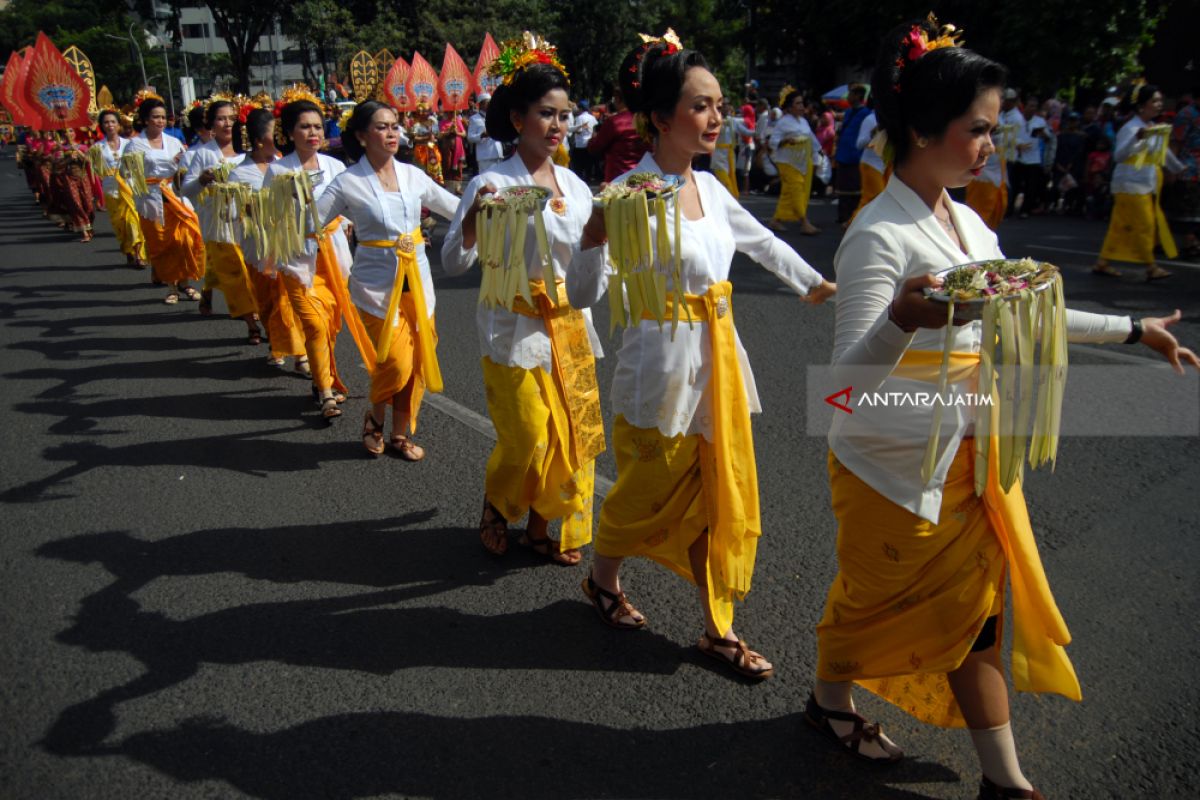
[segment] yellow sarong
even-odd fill
[[[142,261],[146,259],[145,241],[142,232],[131,189],[126,182],[115,170],[109,175],[115,179],[118,187],[118,197],[105,196],[105,205],[113,229],[121,250],[125,255]]]
[[[1178,257],[1178,251],[1160,204],[1163,172],[1158,169],[1158,191],[1153,194],[1113,194],[1114,206],[1100,255],[1103,259],[1145,264],[1154,264],[1154,249],[1156,242],[1160,244],[1167,258],[1172,259]]]
[[[861,191],[860,202],[851,218],[852,219],[870,202],[883,192],[886,182],[886,177],[872,166],[860,161],[859,167]]]
[[[722,144],[718,143],[717,147],[725,152],[725,156],[727,161],[727,166],[725,170],[714,170],[713,173],[721,184],[727,189],[734,198],[740,198],[737,182],[735,149],[733,144]]]
[[[747,398],[736,351],[730,282],[713,284],[704,296],[687,295],[684,299],[693,317],[708,324],[711,346],[712,444],[699,435],[664,436],[656,429],[638,429],[619,416],[614,424],[613,443],[619,475],[601,510],[596,553],[610,557],[645,556],[660,563],[696,584],[687,551],[706,528],[709,533],[707,588],[709,610],[723,633],[732,627],[734,598],[743,600],[750,588],[761,528],[756,467]],[[674,315],[669,298],[667,316]]]
[[[988,226],[993,231],[997,230],[1006,215],[1008,192],[1006,183],[999,186],[985,180],[974,180],[967,184],[965,194],[966,204],[974,210]]]
[[[830,681],[853,680],[924,722],[946,727],[966,725],[946,677],[961,665],[988,617],[1003,613],[1003,591],[1006,574],[1012,589],[1014,636],[1012,667],[1014,685],[1019,691],[1052,692],[1080,701],[1080,684],[1064,649],[1071,637],[1052,596],[1037,548],[1019,482],[1006,494],[999,484],[998,446],[994,429],[987,485],[982,499],[974,493],[974,444],[969,438],[962,443],[947,474],[939,520],[936,525],[887,500],[830,455],[829,468],[833,508],[839,522],[838,543],[839,572],[830,589],[822,621],[818,626],[818,678]],[[935,383],[942,354],[932,351],[909,351],[894,374]],[[952,353],[951,381],[967,379],[978,369],[978,353]]]
[[[443,391],[443,382],[436,354],[436,344],[433,320],[428,315],[422,280],[416,255],[416,248],[423,245],[424,240],[419,226],[411,232],[403,235],[392,241],[383,240],[361,241],[360,246],[384,248],[393,250],[397,258],[397,266],[388,306],[381,328],[374,335],[376,342],[376,365],[383,365],[387,359],[392,340],[391,334],[405,284],[412,299],[412,309],[415,315],[408,319],[415,331],[415,346],[418,351],[417,361],[422,382],[429,391],[439,393]]]
[[[169,179],[155,178],[146,178],[147,184],[159,184],[162,196],[164,220],[162,224],[143,218],[140,221],[148,255],[158,279],[171,284],[197,279],[203,275],[205,262],[203,241],[198,217],[170,190]]]
[[[418,416],[425,389],[421,360],[422,355],[410,320],[419,319],[430,329],[436,344],[436,333],[433,319],[418,315],[413,292],[404,292],[400,302],[401,316],[393,324],[385,325],[385,320],[366,312],[359,312],[368,334],[378,342],[386,329],[390,332],[390,343],[385,357],[375,362],[371,377],[370,400],[372,404],[390,403],[408,415],[410,422],[410,433],[416,433]]]
[[[205,288],[209,288],[209,276],[211,276],[214,284],[224,294],[230,317],[241,318],[257,311],[249,270],[241,250],[237,245],[231,243],[207,241],[205,245],[206,268],[205,273]]]
[[[802,173],[790,164],[778,163],[777,167],[781,178],[781,189],[773,219],[779,222],[799,221],[806,219],[811,189],[811,179],[813,170],[811,164],[807,173]]]

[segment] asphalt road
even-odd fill
[[[805,432],[805,367],[829,360],[833,307],[803,307],[767,272],[739,259],[734,271],[738,325],[755,368],[765,412],[754,421],[765,526],[754,589],[737,617],[738,632],[777,664],[777,677],[761,686],[734,680],[696,652],[700,613],[689,585],[646,562],[627,565],[625,586],[652,624],[633,635],[602,628],[578,589],[587,569],[550,566],[515,548],[499,561],[482,552],[476,532],[489,439],[473,317],[477,278],[436,278],[445,398],[423,411],[419,436],[430,456],[419,465],[366,457],[358,441],[367,375],[350,368],[353,397],[335,427],[322,425],[301,378],[267,366],[264,349],[245,346],[240,321],[200,319],[192,302],[166,307],[144,273],[125,268],[104,216],[92,246],[79,245],[41,219],[10,159],[0,161],[0,715],[0,797],[10,800],[65,798],[596,798],[974,798],[978,771],[966,733],[924,727],[862,692],[859,702],[911,756],[893,769],[870,769],[845,757],[804,725],[801,714],[815,660],[814,630],[836,565],[822,439]],[[1196,436],[1072,438],[1062,442],[1057,471],[1031,473],[1026,492],[1052,586],[1076,640],[1069,649],[1084,686],[1084,702],[1022,695],[1014,699],[1015,729],[1026,772],[1049,798],[1191,797],[1200,765],[1197,502],[1200,448]],[[1144,314],[1181,306],[1183,339],[1200,346],[1200,267],[1181,265],[1172,280],[1152,285],[1092,277],[1086,271],[1103,235],[1102,222],[1046,218],[1005,223],[1001,239],[1006,251],[1057,259],[1066,273],[1068,300],[1080,308]],[[812,215],[825,233],[792,242],[828,276],[837,242],[830,205],[816,204]],[[1117,348],[1118,356],[1073,348],[1073,363],[1124,363],[1141,348]],[[341,364],[357,363],[351,342],[341,337]],[[614,358],[600,364],[602,392],[610,385]],[[768,216],[772,201],[750,197],[750,210]],[[614,463],[606,453],[597,470],[611,479]]]

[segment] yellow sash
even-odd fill
[[[1081,687],[1064,648],[1072,639],[1053,597],[1038,552],[1020,482],[1006,494],[1000,486],[998,431],[998,415],[993,413],[987,484],[983,495],[989,520],[1005,552],[1011,585],[1014,614],[1014,639],[1012,666],[1014,685],[1021,691],[1054,692],[1077,701],[1081,699]],[[936,384],[942,356],[940,351],[910,351],[905,353],[892,375]],[[978,377],[979,353],[951,352],[950,380],[955,382]]]
[[[1169,260],[1178,257],[1178,250],[1161,205],[1161,198],[1163,182],[1163,171],[1161,167],[1156,167],[1157,184],[1154,196],[1154,208],[1155,224],[1158,240],[1163,249],[1164,253]]]
[[[723,587],[730,589],[739,600],[750,590],[757,536],[761,536],[757,475],[748,404],[736,346],[730,281],[712,284],[705,295],[685,295],[684,302],[693,317],[708,324],[711,347],[711,373],[714,462],[711,466],[715,496],[709,497],[710,564],[717,566],[717,574],[709,575],[721,597]],[[667,295],[667,315],[673,318],[674,296]],[[643,312],[643,319],[655,319],[647,312]]]
[[[423,285],[416,256],[416,248],[424,243],[419,226],[407,234],[403,234],[393,241],[383,240],[359,241],[360,246],[392,249],[397,258],[397,268],[387,310],[376,347],[377,353],[376,363],[381,364],[386,360],[391,342],[391,333],[405,281],[412,295],[418,319],[411,322],[416,330],[416,343],[423,380],[427,389],[432,392],[443,392],[443,382],[432,333],[432,322],[429,318],[425,301]]]
[[[735,197],[739,197],[737,182],[735,145],[728,143],[718,143],[716,147],[726,152],[727,167],[722,175],[717,177],[722,178],[721,182],[731,193]]]
[[[340,216],[325,226],[320,235],[307,233],[307,238],[318,240],[317,272],[322,275],[333,293],[342,319],[344,319],[369,374],[373,374],[377,358],[375,347],[349,295],[345,279],[339,265],[329,236],[336,232],[342,222]],[[334,331],[341,326],[335,321]],[[331,346],[331,358],[334,351]]]
[[[595,370],[595,362],[584,316],[580,311],[571,307],[560,282],[555,284],[556,302],[548,296],[545,280],[531,280],[529,284],[535,306],[530,306],[519,294],[514,298],[513,311],[524,316],[543,319],[552,347],[552,375],[562,406],[567,412],[566,431],[560,432],[560,440],[570,443],[568,460],[572,473],[577,471],[606,449]]]

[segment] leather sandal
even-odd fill
[[[859,752],[862,741],[877,741],[882,732],[881,726],[877,723],[871,723],[857,713],[828,710],[818,705],[815,699],[815,695],[810,693],[804,714],[806,720],[815,728],[836,742],[843,748],[856,757],[874,763],[896,763],[904,757],[902,752],[891,753],[885,757],[872,757]],[[853,731],[845,735],[839,735],[830,724],[830,720],[854,723]]]
[[[1154,266],[1147,271],[1146,277],[1146,281],[1150,282],[1172,276],[1172,272],[1157,266]]]
[[[1037,789],[1019,789],[1002,787],[989,780],[986,776],[982,776],[978,800],[1044,800],[1043,796]]]
[[[557,564],[565,566],[576,566],[582,561],[582,554],[579,549],[561,550],[561,542],[548,537],[533,539],[527,530],[518,541],[522,546],[527,547],[537,554],[544,557]]]
[[[397,453],[401,459],[410,462],[417,462],[422,460],[426,454],[424,448],[412,441],[407,435],[401,434],[393,434],[390,440],[390,445]]]
[[[322,416],[327,422],[331,422],[342,415],[342,411],[338,406],[335,398],[331,396],[323,399],[321,403],[321,410]]]
[[[255,346],[262,344],[262,336],[261,331],[257,328],[248,331],[248,337],[247,341],[248,345]]]
[[[179,290],[182,297],[190,301],[199,301],[201,298],[201,294],[194,287],[186,286]]]
[[[331,395],[339,405],[344,404],[348,397],[343,393],[334,389]],[[311,387],[312,396],[317,405],[321,405],[323,401],[320,391],[315,385]]]
[[[1097,264],[1091,268],[1092,273],[1103,276],[1120,278],[1122,273],[1117,269],[1107,264],[1103,265]]]
[[[767,679],[775,673],[773,667],[755,667],[765,661],[762,655],[749,649],[745,641],[740,639],[734,641],[723,639],[714,639],[705,633],[698,642],[697,647],[702,653],[724,663],[740,675],[754,679]],[[732,651],[732,657],[728,655],[720,651]]]
[[[311,379],[312,375],[309,359],[305,356],[296,358],[294,364],[294,371],[303,376]]]
[[[385,448],[383,430],[383,423],[376,421],[368,408],[364,418],[364,426],[361,434],[364,446],[369,453],[377,457],[383,454]]]
[[[507,552],[508,544],[508,528],[506,519],[485,497],[479,526],[481,542],[486,550],[496,556],[502,556]]]
[[[631,603],[623,591],[614,594],[595,584],[590,573],[582,583],[583,592],[591,602],[602,622],[610,627],[620,630],[639,630],[645,627],[647,623],[645,617],[637,618],[640,613]],[[621,621],[626,617],[630,618],[631,622]],[[608,604],[606,609],[604,604],[606,600]]]

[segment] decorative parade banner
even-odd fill
[[[23,98],[30,110],[42,119],[44,129],[86,128],[92,124],[87,112],[91,101],[91,91],[87,84],[43,32],[39,32],[35,45],[25,60],[23,90]]]
[[[378,64],[373,56],[365,51],[360,51],[352,57],[350,64],[351,83],[355,98],[359,103],[369,99],[373,91],[380,81],[382,76]]]
[[[500,83],[500,78],[495,76],[489,76],[487,72],[489,66],[499,56],[500,51],[490,33],[486,33],[477,62],[474,73],[474,90],[476,94],[485,92],[489,94],[493,93]]]
[[[397,57],[388,72],[383,84],[383,92],[386,102],[399,112],[413,111],[416,103],[409,92],[407,83],[411,69],[408,63],[401,57]]]
[[[408,80],[408,93],[417,106],[423,105],[430,110],[435,110],[439,83],[437,73],[418,51],[414,53]]]
[[[21,55],[13,50],[8,59],[2,83],[0,83],[0,102],[8,112],[16,125],[29,126],[33,124],[28,121],[29,115],[20,98],[23,93],[21,88],[23,68],[23,60]]]
[[[465,63],[451,44],[447,43],[442,66],[439,83],[440,94],[443,110],[452,111],[463,111],[468,108],[469,96],[473,87],[473,78]]]
[[[98,116],[99,110],[96,97],[97,92],[94,69],[90,60],[83,51],[73,44],[62,52],[63,57],[87,84],[91,93],[88,108],[89,116],[94,118]]]
[[[100,109],[116,107],[113,96],[106,85],[102,85],[97,96],[97,104]]]

